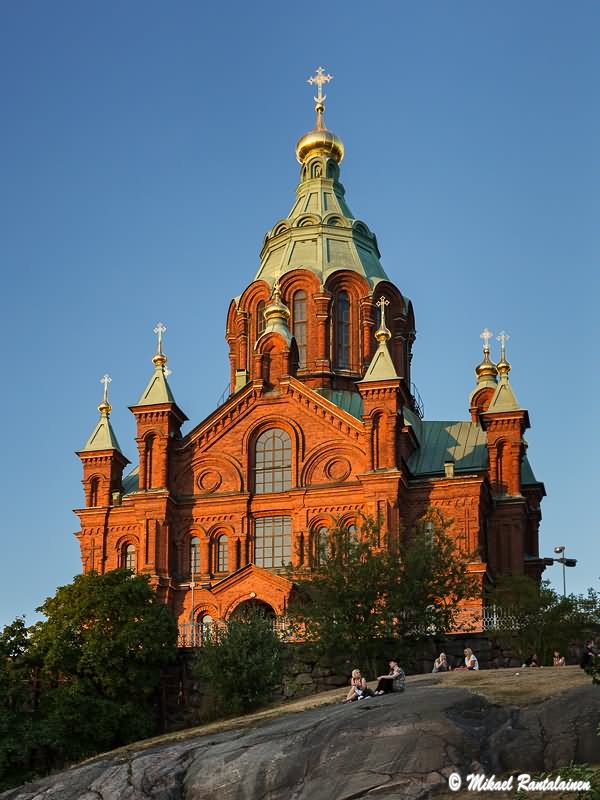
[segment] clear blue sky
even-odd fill
[[[598,335],[600,235],[600,113],[598,100],[600,5],[596,2],[393,2],[316,4],[163,2],[5,2],[0,9],[0,237],[3,356],[1,496],[0,625],[23,613],[32,621],[34,608],[81,569],[73,509],[82,504],[81,465],[75,455],[95,425],[103,372],[111,373],[112,421],[126,455],[135,459],[134,425],[127,406],[137,400],[151,373],[155,322],[164,320],[174,396],[195,425],[212,410],[229,377],[224,330],[228,304],[254,277],[263,234],[291,208],[298,170],[294,142],[313,125],[312,90],[305,81],[319,63],[336,77],[327,92],[327,123],[346,143],[342,174],[351,210],[377,233],[384,266],[392,280],[414,301],[418,331],[413,373],[430,419],[466,419],[483,326],[511,333],[508,350],[514,391],[530,413],[529,454],[536,474],[546,485],[541,538],[543,556],[561,543],[580,564],[568,573],[569,589],[599,588],[600,552],[596,502],[599,480],[598,370],[594,359]],[[545,573],[561,586],[558,566]]]

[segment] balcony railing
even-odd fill
[[[209,640],[215,628],[215,626],[221,630],[227,627],[227,621],[221,620],[209,624],[185,622],[178,625],[178,647],[183,648],[200,648]],[[291,630],[289,620],[285,617],[278,617],[271,620],[272,626],[279,638],[285,641],[291,637]]]

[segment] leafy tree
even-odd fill
[[[389,638],[413,641],[439,631],[449,632],[454,628],[461,601],[473,595],[476,587],[468,572],[468,557],[459,550],[447,531],[449,523],[433,510],[411,536],[382,535],[380,521],[365,517],[360,531],[355,535],[343,524],[328,530],[327,541],[320,542],[312,560],[296,580],[297,595],[290,605],[290,616],[302,630],[302,636],[326,652],[349,654],[357,663],[366,664],[374,672],[376,655],[381,651],[381,639]]]
[[[38,609],[47,617],[27,630],[21,620],[14,623],[0,636],[0,691],[9,711],[7,736],[0,747],[0,785],[15,785],[27,777],[61,767],[70,762],[151,734],[156,729],[152,700],[159,683],[161,670],[176,654],[177,624],[167,607],[159,601],[146,576],[134,576],[127,570],[116,570],[102,575],[93,573],[76,577],[72,583],[62,587]]]
[[[523,661],[536,654],[542,663],[551,664],[554,649],[560,650],[564,655],[573,640],[587,638],[600,622],[600,598],[592,588],[585,597],[572,595],[564,597],[552,589],[547,580],[540,584],[526,576],[510,576],[500,579],[488,596],[489,602],[495,606],[498,612],[498,621],[492,632]]]
[[[246,614],[229,620],[226,625],[214,625],[197,655],[194,670],[197,677],[207,688],[211,715],[215,715],[245,712],[263,705],[270,700],[274,692],[282,684],[284,647],[273,627],[272,620],[256,609]]]

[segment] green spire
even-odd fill
[[[138,406],[159,404],[166,403],[175,403],[175,400],[167,381],[167,376],[169,372],[166,368],[167,358],[162,349],[162,336],[166,331],[166,327],[160,321],[154,329],[154,331],[157,335],[157,350],[152,360],[155,366],[155,370],[140,398],[137,404]]]
[[[263,279],[271,285],[286,272],[299,268],[307,269],[317,274],[323,285],[331,273],[343,269],[351,270],[365,277],[373,288],[379,280],[389,280],[379,260],[380,254],[375,236],[364,223],[354,217],[344,198],[345,190],[339,179],[339,164],[344,154],[343,142],[325,127],[323,119],[325,97],[322,93],[322,86],[332,78],[320,68],[309,82],[318,86],[318,94],[315,98],[317,117],[316,127],[301,138],[296,147],[297,157],[301,164],[300,181],[296,190],[296,200],[288,216],[280,221],[268,232],[260,255],[261,261],[255,280]]]
[[[121,449],[109,419],[112,408],[108,400],[108,385],[112,379],[106,373],[100,381],[104,386],[103,400],[98,407],[100,414],[100,418],[92,433],[88,439],[81,452],[90,452],[106,450],[115,450],[121,453]]]
[[[388,342],[391,337],[391,333],[387,327],[385,320],[385,307],[390,303],[383,295],[376,304],[380,309],[380,324],[378,329],[375,333],[375,337],[378,342],[378,347],[370,363],[362,382],[369,382],[389,380],[399,380],[398,376],[388,348]]]
[[[506,358],[506,343],[510,336],[503,331],[500,335],[496,337],[501,344],[501,356],[499,361],[496,366],[500,379],[498,385],[487,409],[487,413],[521,410],[520,406],[513,389],[509,382],[508,375],[511,369],[511,365]]]

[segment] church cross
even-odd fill
[[[162,354],[162,335],[167,331],[166,326],[161,322],[159,322],[154,329],[154,333],[157,334],[157,353]]]
[[[108,403],[108,385],[112,381],[111,377],[106,373],[99,381],[104,385],[103,403]]]
[[[510,339],[510,335],[503,331],[495,338],[500,342],[501,346],[501,356],[503,360],[505,358],[505,354],[506,342]]]
[[[486,327],[479,336],[484,342],[484,351],[489,352],[489,340],[493,337],[493,333]]]
[[[333,75],[326,74],[323,68],[319,66],[316,71],[315,75],[310,77],[307,82],[312,85],[317,85],[317,95],[314,99],[317,104],[322,104],[326,98],[322,91],[322,86],[333,79]]]
[[[385,308],[390,304],[388,300],[383,296],[381,296],[380,300],[375,303],[380,308],[381,320],[381,327],[385,327]]]

